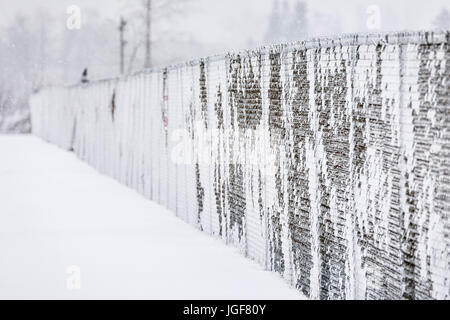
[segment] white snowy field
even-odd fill
[[[141,298],[156,299],[303,299],[301,295],[287,285],[277,274],[265,271],[257,264],[245,258],[235,249],[224,244],[221,240],[212,238],[180,220],[174,214],[106,176],[100,174],[72,154],[47,143],[36,137],[26,136],[0,136],[0,299],[22,298],[91,299]]]

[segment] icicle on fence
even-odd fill
[[[429,298],[450,298],[450,123],[449,88],[450,60],[449,33],[423,33],[353,36],[330,40],[323,39],[215,57],[164,68],[144,71],[132,76],[70,87],[48,88],[31,97],[33,133],[63,148],[72,150],[81,158],[102,172],[137,190],[146,197],[167,207],[188,223],[239,248],[243,254],[281,275],[286,281],[311,298],[329,299],[360,298],[374,299]]]

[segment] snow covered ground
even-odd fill
[[[0,298],[61,298],[65,299],[92,298],[209,299],[303,299],[301,295],[287,286],[277,274],[262,270],[257,264],[241,256],[234,248],[226,246],[221,240],[211,238],[181,221],[166,209],[150,201],[108,177],[101,175],[71,154],[32,136],[0,136]]]

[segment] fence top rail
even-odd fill
[[[209,56],[172,64],[165,66],[161,66],[143,69],[131,74],[120,76],[96,80],[83,84],[79,83],[66,85],[58,85],[48,86],[42,89],[53,88],[67,88],[86,87],[97,84],[108,82],[116,82],[141,75],[178,69],[185,67],[198,65],[203,62],[210,62],[223,60],[238,55],[249,56],[253,56],[275,52],[289,52],[293,50],[300,50],[326,48],[345,46],[378,45],[385,45],[390,44],[394,45],[401,44],[437,44],[450,42],[450,30],[438,30],[428,31],[425,30],[421,31],[408,31],[394,32],[372,33],[356,33],[346,34],[334,37],[324,37],[312,38],[307,40],[271,45],[266,45],[251,49],[236,51],[231,51],[226,53]]]

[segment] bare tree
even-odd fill
[[[132,71],[139,51],[142,45],[142,40],[141,42],[137,42],[133,47],[132,52],[131,52],[128,64],[128,71],[129,75]],[[151,66],[150,62],[148,65],[147,62],[151,60],[150,59],[148,60],[147,59],[151,56],[146,54],[146,58],[146,63],[145,67],[149,67]]]
[[[29,118],[28,97],[32,91],[44,85],[48,85],[52,80],[53,71],[50,62],[53,58],[54,47],[52,43],[53,35],[51,31],[52,18],[44,11],[38,11],[31,17],[19,15],[12,21],[10,25],[3,30],[0,66],[1,71],[0,82],[0,91],[1,99],[0,114],[3,130],[12,130],[15,132],[27,132],[29,129]]]
[[[270,44],[271,44],[282,41],[281,36],[282,38],[282,19],[279,1],[278,0],[274,0],[272,9],[269,20],[269,24],[265,35],[265,43]]]
[[[155,44],[162,45],[163,42],[158,40],[158,30],[161,30],[163,24],[169,24],[176,25],[175,19],[185,12],[193,0],[140,0],[137,6],[135,1],[129,2],[130,11],[128,19],[129,25],[127,25],[128,31],[128,37],[130,44],[130,53],[128,65],[128,72],[132,72],[141,51],[140,49],[144,46],[144,54],[142,63],[145,68],[148,68],[155,64],[156,55],[155,54]],[[167,38],[167,33],[164,34]]]
[[[298,1],[295,6],[293,13],[291,15],[291,20],[286,31],[287,36],[287,40],[292,41],[305,40],[308,36],[308,29],[307,8],[306,3],[302,1]]]
[[[118,27],[120,34],[120,74],[124,74],[124,54],[126,42],[124,38],[125,26],[126,28],[127,23],[122,16],[120,19],[119,29]]]
[[[143,65],[147,68],[151,68],[151,5],[152,1],[150,0],[146,0],[146,37],[145,41],[146,41],[145,61],[145,65]]]
[[[433,22],[433,26],[438,29],[449,30],[450,28],[450,15],[449,11],[445,8],[443,8],[437,16]]]

